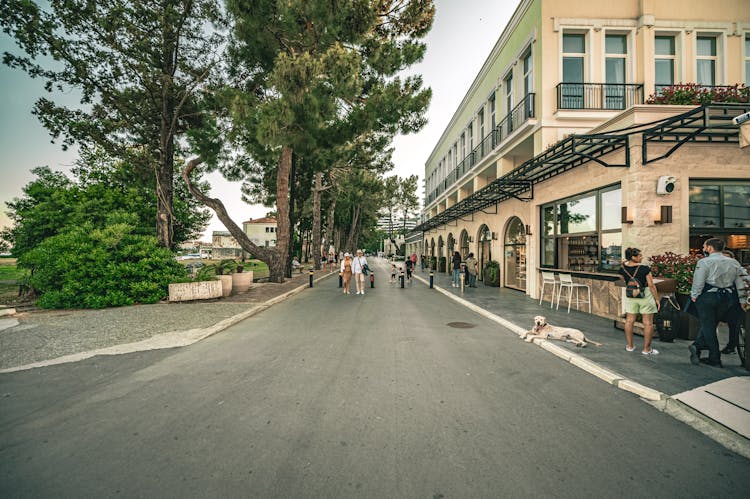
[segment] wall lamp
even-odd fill
[[[672,223],[672,205],[662,205],[660,209],[660,219],[653,222],[656,224],[661,224]]]
[[[634,220],[629,220],[628,217],[628,208],[624,205],[621,209],[621,223],[624,224],[632,224]]]
[[[525,235],[530,236],[532,235],[531,228],[529,224],[525,225]]]

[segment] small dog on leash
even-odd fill
[[[533,342],[535,338],[544,339],[549,339],[564,340],[573,343],[579,347],[586,347],[588,342],[598,346],[602,346],[602,344],[591,340],[585,337],[584,333],[577,329],[554,326],[546,323],[546,318],[543,316],[536,316],[534,319],[535,325],[533,329],[520,335],[521,339],[525,339],[526,342]]]

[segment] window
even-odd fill
[[[745,63],[745,82],[746,86],[750,86],[750,34],[746,35],[745,42],[745,49],[744,53]]]
[[[533,81],[533,67],[532,54],[530,49],[523,58],[524,86],[524,94],[526,95],[534,92]]]
[[[673,85],[675,81],[675,36],[655,36],[655,89],[658,93],[662,88]]]
[[[583,88],[586,50],[585,43],[585,34],[563,34],[562,80],[561,91],[561,107],[567,109],[580,109],[584,107],[583,96]]]
[[[689,193],[689,219],[691,228],[730,229],[750,229],[750,183],[732,182],[691,181]]]
[[[696,79],[697,83],[701,85],[712,86],[716,85],[717,77],[717,41],[716,37],[710,36],[698,36],[696,49],[697,57],[697,67]]]
[[[627,39],[626,35],[605,35],[605,49],[606,53],[605,64],[605,80],[606,84],[605,91],[605,109],[625,109],[626,105],[625,98],[626,69],[627,53]]]
[[[621,187],[617,185],[558,201],[541,207],[541,262],[542,266],[589,272],[605,271],[614,272],[619,268],[621,261],[622,236],[620,219],[622,194]]]
[[[466,157],[466,139],[465,132],[461,134],[461,140],[460,138],[461,146],[461,157],[465,159]]]
[[[496,101],[495,92],[493,91],[489,99],[489,103],[491,126],[491,130],[494,130],[496,123]]]
[[[514,107],[513,102],[513,77],[512,72],[505,78],[504,82],[506,106],[506,110],[508,127],[508,134],[514,129],[513,122],[513,117],[511,113]]]
[[[468,125],[467,133],[469,138],[469,151],[473,153],[474,145],[474,139],[473,122]]]
[[[454,167],[454,168],[457,167],[458,163],[458,144],[456,141],[453,146]]]

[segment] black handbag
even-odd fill
[[[663,296],[660,301],[660,307],[655,319],[655,326],[658,333],[660,341],[665,342],[673,342],[678,335],[679,326],[681,322],[677,319],[680,313],[680,307],[674,299],[670,296]]]

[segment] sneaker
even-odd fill
[[[626,351],[631,352],[633,352],[635,350],[635,346],[629,347],[631,346],[626,346]]]
[[[690,359],[691,364],[695,365],[699,365],[700,363],[700,352],[694,344],[690,344],[692,345],[689,345]]]
[[[642,351],[642,354],[647,356],[658,355],[659,353],[659,351],[653,348],[652,348],[648,351]]]
[[[735,349],[735,347],[730,345],[727,345],[726,347],[721,350],[721,354],[730,354],[734,353]]]

